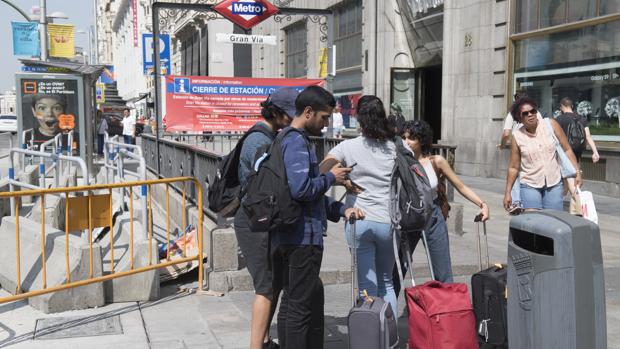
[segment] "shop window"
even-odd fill
[[[607,15],[616,13],[620,12],[620,0],[598,0],[600,1],[599,8],[600,15]]]
[[[286,70],[286,77],[293,78],[305,77],[307,74],[307,33],[306,22],[300,22],[290,26],[285,29]]]
[[[516,2],[515,26],[514,30],[518,33],[579,21],[620,12],[620,0],[522,0]]]
[[[554,117],[560,114],[559,103],[562,98],[569,97],[574,101],[574,112],[586,118],[589,122],[588,126],[592,134],[604,140],[620,140],[620,62],[613,68],[607,68],[608,64],[585,67],[576,67],[559,71],[553,71],[529,73],[520,73],[515,75],[516,88],[525,91],[527,95],[535,99],[539,104],[539,109],[543,117]]]
[[[617,34],[620,30],[620,21],[616,21],[571,31],[548,35],[522,40],[515,43],[515,72],[538,70],[553,68],[572,67],[577,63],[584,65],[617,61],[620,57],[620,41]]]

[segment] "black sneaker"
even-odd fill
[[[279,344],[278,344],[275,342],[270,338],[268,342],[264,343],[262,348],[265,349],[278,349],[280,348]]]

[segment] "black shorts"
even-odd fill
[[[256,294],[264,296],[273,301],[274,297],[274,292],[272,284],[272,271],[269,264],[269,236],[267,232],[253,232],[249,230],[248,218],[241,207],[237,212],[234,219],[235,234],[249,272],[252,278],[255,291]]]

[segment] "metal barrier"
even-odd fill
[[[161,135],[161,139],[172,140],[196,146],[214,152],[225,154],[229,152],[235,147],[236,143],[240,140],[244,133],[240,133],[164,133]]]
[[[13,148],[13,136],[11,132],[4,132],[0,133],[0,138],[8,138],[9,142],[9,149],[12,148]],[[9,153],[7,153],[3,155],[0,155],[0,159],[2,159],[8,157],[9,157]]]
[[[39,190],[45,188],[45,181],[46,177],[45,164],[43,161],[44,158],[50,158],[56,161],[65,161],[77,163],[81,167],[83,177],[86,185],[89,185],[89,178],[86,164],[82,158],[72,156],[60,155],[32,150],[15,148],[11,148],[9,155],[10,164],[9,173],[9,189],[12,193],[15,186],[23,187],[28,189]],[[15,153],[32,156],[36,156],[41,158],[41,162],[39,168],[39,187],[26,183],[15,180],[15,169],[13,155]],[[11,197],[11,215],[15,216],[15,205],[13,197]],[[46,206],[42,205],[42,209]]]
[[[159,175],[165,178],[180,176],[192,176],[207,184],[214,178],[217,172],[219,161],[224,154],[220,154],[203,149],[194,145],[167,139],[160,139],[160,153],[161,171]],[[157,166],[156,136],[142,134],[142,146],[145,155],[146,165],[150,170],[156,172]],[[311,142],[315,145],[319,161],[321,161],[329,151],[344,139],[316,137],[311,137]],[[452,167],[454,166],[456,146],[446,145],[433,145],[433,153],[442,155]],[[202,207],[204,211],[211,219],[218,221],[217,215],[206,207]],[[453,187],[448,184],[448,199],[453,200]],[[196,193],[188,192],[190,200],[196,202]],[[203,192],[203,202],[207,203],[207,193]],[[182,188],[175,188],[180,192]]]
[[[110,173],[112,173],[112,179],[115,181],[114,173],[116,172],[120,181],[126,181],[126,175],[131,176],[143,181],[147,179],[146,172],[146,164],[141,147],[135,145],[122,143],[115,141],[119,136],[109,137],[106,132],[104,143],[104,165],[106,173],[106,182],[110,184]],[[147,193],[141,192],[140,194],[142,211],[141,209],[143,228],[143,236],[147,235],[146,229],[147,225]],[[124,158],[129,158],[138,162],[139,166],[138,173],[125,168],[125,163]],[[120,189],[120,195],[124,196],[126,193],[133,199],[133,191],[127,193],[125,189]],[[128,152],[128,149],[133,150]]]
[[[12,202],[24,196],[39,196],[44,204],[46,195],[65,195],[65,212],[67,224],[65,226],[65,239],[66,243],[65,256],[66,282],[62,284],[47,287],[47,278],[45,250],[46,239],[45,234],[45,213],[43,209],[41,223],[41,264],[42,289],[22,292],[20,244],[19,205],[14,205],[15,212],[16,260],[17,289],[15,295],[0,297],[0,304],[17,300],[122,277],[182,263],[198,261],[198,289],[203,290],[203,236],[202,185],[195,178],[186,177],[98,185],[44,189],[4,193],[0,193],[0,199],[10,197]],[[130,257],[130,270],[114,272],[114,233],[109,234],[111,273],[97,277],[93,277],[93,242],[92,235],[93,229],[100,227],[109,227],[111,233],[114,228],[112,205],[112,190],[116,188],[129,188],[130,193],[134,187],[140,187],[143,193],[148,193],[148,218],[148,266],[134,268],[134,261],[133,210],[130,210],[130,237],[129,241]],[[187,256],[187,243],[182,253],[182,257],[174,260],[170,260],[170,228],[169,185],[180,182],[185,186],[189,182],[198,195],[198,221],[197,228],[198,252],[193,256]],[[153,221],[151,187],[159,184],[166,184],[166,209],[167,219],[166,242],[167,246],[166,261],[153,264]],[[72,281],[69,257],[69,232],[82,229],[80,223],[88,229],[89,235],[89,279]],[[86,212],[88,223],[80,220],[68,222],[70,214],[76,211]],[[69,196],[70,193],[76,194],[86,192],[87,196]],[[107,194],[93,194],[107,190]],[[83,205],[87,206],[85,211]]]

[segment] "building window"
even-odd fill
[[[620,140],[620,43],[617,39],[617,34],[620,30],[620,20],[565,32],[525,39],[515,42],[515,69],[514,79],[515,89],[524,90],[540,104],[539,109],[544,116],[556,116],[559,112],[559,101],[564,97],[570,97],[575,103],[575,112],[587,118],[591,133],[599,140]]]
[[[182,70],[182,75],[193,75],[195,76],[203,74],[207,71],[202,69],[202,65],[201,42],[201,36],[199,31],[196,31],[188,38],[182,42],[181,52]]]
[[[207,26],[201,27],[200,50],[200,75],[204,75],[204,76],[208,75],[208,38],[208,34],[207,36],[208,31]]]
[[[307,77],[307,34],[306,21],[297,23],[285,28],[286,71],[286,77],[292,78]]]
[[[358,67],[361,69],[362,61],[362,0],[355,0],[353,1],[346,1],[334,9],[334,43],[336,46],[336,69],[340,70]]]
[[[620,12],[620,0],[522,0],[516,2],[516,17],[514,29],[516,33],[524,32],[588,19],[596,17]]]

